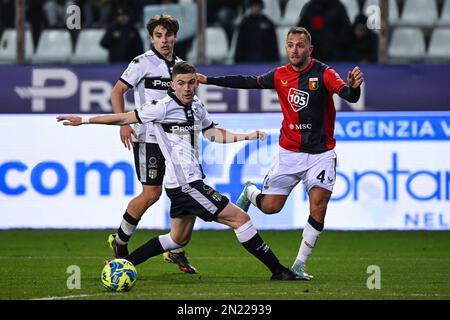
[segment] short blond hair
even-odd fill
[[[286,38],[286,39],[288,38],[290,34],[304,34],[308,40],[310,45],[312,43],[312,39],[311,35],[306,28],[302,27],[291,27],[288,32]]]

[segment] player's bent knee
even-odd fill
[[[162,187],[160,186],[144,186],[141,195],[149,205],[150,205],[158,201],[159,200],[162,193]]]
[[[320,199],[312,200],[310,205],[311,207],[311,211],[320,212],[322,212],[326,211],[328,203],[328,199],[324,198],[322,198]]]
[[[240,226],[250,221],[250,216],[246,213],[242,211],[238,214],[236,221],[239,227]]]
[[[268,214],[275,214],[280,212],[283,206],[280,205],[276,203],[269,203],[267,204],[265,203],[262,209],[263,213]]]
[[[229,226],[235,229],[244,224],[250,220],[250,216],[245,212],[241,209],[231,203],[229,203],[226,207],[217,217],[217,221],[224,224]]]

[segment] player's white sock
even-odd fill
[[[164,235],[160,235],[158,238],[161,245],[164,250],[166,251],[180,248],[181,246],[174,241],[173,240],[170,235],[170,233]]]
[[[254,206],[258,207],[257,202],[257,196],[262,193],[261,192],[255,185],[249,185],[246,189],[246,195],[248,199],[249,199]]]
[[[136,219],[129,214],[127,210],[124,215],[117,233],[117,235],[115,239],[118,244],[121,245],[125,245],[129,240],[132,235],[136,229],[140,219]]]
[[[309,256],[311,255],[312,251],[315,246],[318,239],[320,235],[321,231],[318,230],[311,225],[310,219],[306,224],[302,234],[303,238],[298,253],[297,257],[294,263],[294,266],[298,266],[305,265]]]
[[[257,234],[257,231],[253,224],[251,220],[249,220],[237,229],[233,229],[240,243],[242,243],[246,242],[252,238]]]

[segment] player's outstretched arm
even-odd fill
[[[199,83],[204,84],[209,84],[224,87],[240,89],[263,89],[266,88],[261,85],[258,80],[258,77],[249,75],[232,75],[217,77],[208,77],[202,74],[197,73],[197,79]]]
[[[139,122],[134,111],[126,113],[114,114],[105,115],[90,117],[71,116],[67,116],[61,115],[56,117],[57,121],[60,122],[62,121],[63,125],[68,126],[78,126],[82,124],[95,124],[118,125],[126,125]]]
[[[222,128],[214,127],[213,128],[206,130],[203,134],[207,139],[213,142],[220,143],[230,143],[247,140],[254,140],[258,139],[263,140],[267,138],[267,133],[263,131],[257,130],[253,132],[244,134],[238,133],[234,133]]]

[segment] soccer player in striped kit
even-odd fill
[[[179,29],[179,22],[173,17],[165,13],[150,19],[147,25],[147,29],[152,43],[151,49],[132,60],[113,88],[111,95],[112,106],[115,113],[123,113],[125,110],[124,95],[126,91],[132,88],[134,92],[135,107],[139,107],[147,102],[163,98],[170,87],[172,69],[175,64],[182,60],[174,54],[174,47]],[[163,178],[165,174],[165,160],[153,132],[153,123],[147,124],[136,124],[134,129],[128,125],[120,127],[120,138],[125,147],[133,149],[137,177],[142,185],[142,192],[129,202],[120,225],[116,234],[109,235],[108,242],[114,252],[115,258],[122,258],[128,255],[128,242],[135,231],[140,220],[144,213],[160,198],[162,191]],[[181,271],[187,273],[196,273],[196,268],[190,264],[182,247],[164,253],[164,259],[169,262],[176,263]]]
[[[304,27],[291,27],[288,32],[285,47],[289,62],[260,76],[250,76],[234,75],[219,77],[209,77],[199,74],[198,78],[201,83],[241,89],[276,89],[283,114],[283,118],[278,153],[270,170],[264,179],[262,190],[258,190],[252,182],[247,182],[236,204],[246,212],[251,203],[267,214],[278,213],[283,207],[291,191],[301,180],[305,186],[309,196],[310,214],[302,234],[303,238],[295,261],[291,269],[304,280],[309,280],[313,277],[307,273],[305,265],[323,229],[327,205],[331,196],[336,176],[336,161],[334,127],[336,112],[332,97],[333,93],[350,102],[358,102],[360,95],[360,87],[363,82],[363,72],[356,66],[347,76],[348,86],[331,67],[311,57],[313,50],[311,35]]]
[[[204,176],[199,159],[198,137],[201,131],[208,140],[218,143],[230,143],[247,140],[266,139],[266,133],[258,130],[251,133],[233,133],[223,128],[216,127],[204,105],[194,94],[198,84],[195,66],[183,61],[176,64],[173,68],[171,88],[175,91],[169,91],[165,97],[159,100],[148,102],[131,112],[92,117],[66,116],[58,116],[57,121],[63,121],[63,125],[76,126],[91,124],[126,125],[133,123],[153,123],[155,135],[166,161],[166,177],[164,183],[167,194],[171,201],[170,216],[171,229],[169,233],[152,238],[124,258],[134,265],[140,264],[150,258],[165,252],[184,246],[190,241],[196,217],[206,221],[214,221],[231,227],[242,246],[271,271],[271,280],[291,281],[302,280],[294,272],[282,265],[270,248],[259,235],[248,214],[230,202],[229,199],[204,183]]]

